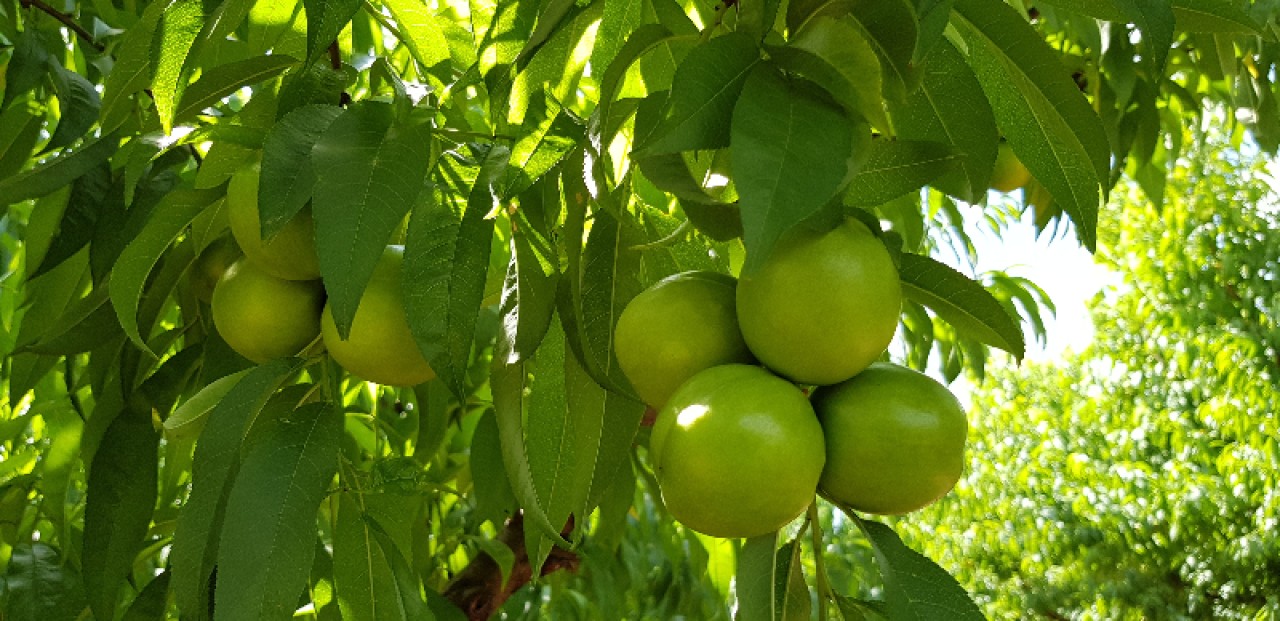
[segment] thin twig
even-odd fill
[[[20,3],[23,8],[29,8],[34,7],[59,21],[72,31],[87,43],[99,51],[105,51],[105,46],[94,39],[93,35],[74,20],[71,16],[56,9],[41,0],[20,0]]]
[[[333,41],[328,48],[328,52],[331,66],[334,70],[342,70],[342,61],[339,47],[337,41]]]
[[[76,393],[75,380],[73,369],[72,356],[64,356],[64,379],[69,400],[72,408],[82,421],[86,420],[86,416],[82,405]]]

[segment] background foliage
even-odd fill
[[[1280,291],[1273,273],[1280,257],[1280,215],[1273,191],[1273,169],[1256,152],[1230,149],[1222,135],[1211,129],[1208,142],[1181,159],[1170,178],[1164,208],[1154,207],[1132,190],[1116,198],[1113,226],[1102,228],[1099,258],[1124,280],[1095,299],[1092,312],[1098,329],[1092,346],[1061,361],[1000,368],[974,396],[969,471],[955,494],[897,527],[930,554],[959,569],[956,576],[981,600],[993,618],[1024,618],[1028,611],[1049,618],[1200,619],[1270,619],[1280,615],[1280,540],[1277,536],[1280,473],[1277,314]]]

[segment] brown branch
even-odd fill
[[[95,41],[93,35],[80,25],[69,15],[59,11],[41,0],[20,0],[20,5],[24,8],[29,8],[34,7],[54,18],[63,24],[91,46],[99,51],[105,51],[105,46]]]
[[[522,513],[518,513],[506,521],[496,540],[506,545],[515,553],[515,561],[505,586],[501,570],[495,560],[483,553],[473,559],[467,567],[455,577],[444,592],[444,597],[459,607],[471,621],[484,621],[495,615],[509,597],[532,580],[532,571],[525,543]],[[580,560],[576,553],[555,546],[540,571],[543,576],[560,570],[575,571],[579,568]],[[573,529],[572,518],[563,531],[566,536]]]
[[[328,52],[331,68],[336,71],[341,71],[343,65],[338,43],[335,39],[328,48]],[[339,105],[344,107],[351,103],[351,96],[344,90],[340,96]]]

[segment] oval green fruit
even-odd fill
[[[704,270],[677,274],[664,279],[633,298],[619,317],[615,333],[615,350],[619,365],[643,401],[656,409],[661,408],[680,385],[701,370],[722,364],[754,362],[739,329],[735,308],[736,278]]]
[[[863,223],[851,218],[826,233],[797,229],[782,238],[756,274],[742,276],[737,289],[737,313],[742,333],[752,353],[771,370],[798,383],[824,385],[833,384],[852,377],[875,361],[888,347],[898,326],[902,294],[897,271],[885,246]]]
[[[666,505],[673,517],[691,529],[716,537],[751,537],[776,530],[803,513],[813,499],[824,461],[823,434],[812,407],[800,388],[756,366],[731,364],[704,369],[685,382],[659,412],[651,433],[649,454]]]
[[[214,289],[211,302],[213,321],[218,332],[231,348],[252,361],[262,363],[272,359],[295,355],[316,339],[320,331],[320,313],[325,301],[324,290],[319,281],[300,281],[280,279],[268,274],[250,261],[241,259],[228,268]]]
[[[962,473],[968,421],[960,404],[945,386],[914,370],[887,363],[877,363],[845,383],[816,390],[813,401],[826,438],[827,461],[819,484],[823,495],[863,512],[890,515],[912,512],[936,501],[952,489]]]
[[[234,173],[229,184],[226,204],[228,218],[233,235],[246,256],[267,272],[279,278],[291,280],[310,280],[321,278],[316,248],[313,217],[308,205],[296,215],[274,236],[269,240],[262,239],[258,198],[260,165],[256,163]]]
[[[428,381],[436,375],[423,356],[410,330],[400,288],[403,253],[403,246],[388,246],[381,257],[361,298],[347,340],[340,339],[329,305],[324,308],[321,331],[326,349],[334,359],[349,372],[365,380],[385,385],[407,387]]]
[[[204,248],[190,267],[187,276],[191,290],[197,299],[206,303],[211,303],[213,292],[218,282],[229,267],[241,257],[242,253],[231,235],[223,235],[212,242]]]
[[[1009,144],[1004,141],[1000,141],[991,181],[991,188],[1002,193],[1008,193],[1025,186],[1031,181],[1032,175],[1022,162],[1017,157]]]

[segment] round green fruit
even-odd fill
[[[277,278],[267,273],[250,261],[242,259],[228,268],[214,289],[211,302],[213,321],[218,332],[231,348],[252,361],[262,363],[272,359],[295,355],[316,339],[320,331],[320,314],[326,297],[320,281],[296,281]]]
[[[1002,193],[1008,193],[1025,186],[1031,181],[1032,175],[1014,153],[1008,142],[1000,141],[992,175],[991,188]]]
[[[619,317],[615,333],[615,350],[619,365],[643,401],[655,408],[661,408],[680,385],[701,370],[722,364],[754,362],[739,329],[735,308],[736,278],[712,272],[694,271],[670,276],[633,298]]]
[[[801,514],[812,501],[824,461],[823,433],[808,399],[798,387],[757,366],[730,364],[702,370],[681,386],[659,413],[652,429],[649,454],[666,506],[674,518],[693,530],[717,537],[751,537],[777,530]]]
[[[898,325],[902,294],[897,271],[885,246],[860,221],[849,219],[826,233],[797,229],[780,240],[762,266],[753,275],[744,275],[737,286],[737,314],[742,333],[752,353],[770,369],[798,383],[823,385],[834,384],[854,376],[875,361],[889,346]]]
[[[213,292],[218,282],[230,266],[241,257],[242,253],[233,238],[228,235],[223,235],[212,242],[202,250],[189,269],[187,276],[191,291],[197,299],[206,303],[211,303]]]
[[[321,331],[326,349],[335,360],[348,371],[365,380],[385,385],[406,387],[420,384],[434,378],[435,374],[423,356],[410,330],[400,288],[403,253],[403,246],[388,246],[381,257],[361,298],[347,340],[340,339],[330,308],[327,304],[323,312]]]
[[[813,402],[824,431],[827,459],[819,487],[825,496],[864,512],[889,515],[908,513],[929,505],[950,491],[961,476],[967,431],[966,415],[958,401],[944,385],[914,370],[887,363],[876,363],[855,377],[838,385],[821,388],[814,395]]]
[[[256,163],[235,173],[230,180],[226,202],[228,218],[233,235],[246,256],[267,272],[279,278],[291,280],[311,280],[320,278],[319,262],[316,249],[313,217],[309,206],[305,207],[296,215],[270,240],[264,240],[261,236],[261,227],[258,200],[260,165]]]

